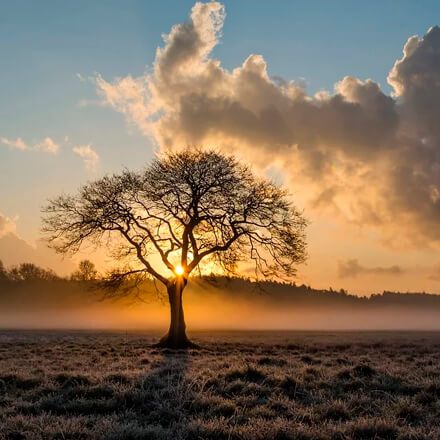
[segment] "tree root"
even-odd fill
[[[169,338],[167,334],[157,343],[152,345],[153,348],[157,348],[180,349],[194,349],[201,348],[196,344],[191,341],[187,338],[186,337],[181,339],[175,340],[173,338]]]

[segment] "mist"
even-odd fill
[[[440,295],[408,294],[386,292],[369,298],[350,295],[343,291],[316,290],[304,285],[299,286],[276,283],[263,283],[259,285],[240,279],[217,278],[212,280],[192,279],[184,293],[184,309],[188,330],[391,330],[396,329],[419,330],[440,330]],[[25,282],[2,286],[0,293],[0,328],[47,329],[104,329],[165,331],[169,323],[169,307],[165,295],[154,287],[153,282],[144,287],[139,300],[130,295],[124,298],[103,299],[103,292],[92,288],[86,283],[58,280],[60,281]]]

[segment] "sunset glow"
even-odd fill
[[[65,438],[129,440],[244,439],[395,440],[440,439],[440,0],[241,1],[227,0],[0,1],[0,440]]]
[[[175,269],[175,273],[180,276],[184,274],[184,269],[181,265],[177,265]]]
[[[5,67],[0,87],[4,117],[0,121],[0,258],[7,268],[27,260],[67,277],[82,258],[90,258],[102,274],[115,267],[114,255],[91,247],[76,257],[59,257],[41,241],[39,213],[46,200],[73,191],[85,182],[127,169],[141,169],[158,154],[191,146],[216,148],[222,153],[235,155],[257,174],[281,182],[310,223],[307,232],[309,259],[299,268],[294,282],[320,288],[345,289],[359,296],[385,291],[440,291],[440,216],[439,145],[440,74],[437,60],[440,47],[440,29],[434,19],[439,16],[438,1],[425,6],[412,1],[399,8],[390,1],[385,8],[352,2],[321,2],[319,9],[306,2],[253,2],[252,6],[238,2],[137,2],[127,7],[117,2],[108,8],[96,2],[86,13],[80,6],[72,14],[49,0],[38,7],[21,8],[14,2],[5,2],[0,11],[9,25],[0,30]],[[200,273],[220,272],[220,266],[204,260]],[[180,274],[155,261],[158,271],[166,277]],[[252,264],[244,260],[241,271],[252,275]],[[88,31],[79,37],[74,30],[78,26]],[[173,265],[181,258],[173,251]]]

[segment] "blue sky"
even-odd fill
[[[88,77],[98,71],[106,78],[141,74],[152,65],[156,47],[162,44],[161,34],[169,32],[172,25],[187,20],[193,1],[77,1],[73,2],[4,0],[0,4],[0,50],[2,62],[0,66],[0,117],[0,131],[4,137],[40,138],[48,133],[60,139],[67,135],[79,143],[93,142],[97,146],[110,150],[112,146],[127,140],[122,118],[104,109],[77,108],[80,99],[96,99],[94,85],[79,81],[76,72]],[[346,75],[374,79],[389,93],[386,77],[395,60],[401,56],[402,46],[409,36],[423,33],[440,18],[440,3],[436,1],[403,1],[285,1],[263,2],[239,1],[225,2],[227,16],[221,44],[214,49],[214,54],[228,70],[240,64],[251,53],[262,53],[267,61],[270,75],[279,75],[287,79],[305,79],[310,93],[321,89],[332,90],[334,83]],[[130,137],[130,143],[142,144],[146,140]]]
[[[188,19],[193,1],[50,1],[0,0],[0,137],[11,139],[21,138],[31,146],[48,136],[61,146],[59,154],[51,155],[33,151],[23,152],[0,144],[0,213],[12,218],[18,216],[17,233],[28,240],[37,239],[40,223],[40,208],[47,198],[64,191],[71,191],[86,180],[101,174],[118,170],[123,166],[139,168],[152,157],[153,142],[139,133],[137,127],[128,125],[124,116],[105,106],[97,105],[96,86],[88,79],[98,72],[107,80],[128,75],[139,76],[151,69],[157,46],[163,46],[162,34],[169,33],[172,26]],[[440,22],[440,1],[249,1],[225,1],[226,19],[220,44],[214,48],[213,57],[219,59],[225,68],[232,69],[242,64],[249,54],[262,54],[267,62],[269,74],[306,82],[308,92],[312,94],[320,90],[332,91],[335,83],[348,74],[361,79],[371,78],[380,84],[385,93],[391,93],[386,78],[396,59],[401,58],[403,45],[414,33],[423,36],[429,27]],[[72,152],[73,146],[90,144],[100,157],[99,167],[94,171],[86,169],[80,157]],[[91,103],[86,106],[79,104],[85,101]]]

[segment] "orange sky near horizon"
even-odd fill
[[[94,90],[92,97],[75,104],[75,112],[83,111],[104,130],[121,116],[129,141],[113,151],[98,150],[91,141],[72,142],[67,134],[63,140],[37,134],[32,141],[0,132],[1,170],[8,180],[2,189],[0,211],[0,257],[8,266],[26,261],[52,268],[63,275],[71,272],[80,259],[90,258],[102,272],[114,265],[111,257],[103,250],[86,249],[72,259],[61,260],[39,242],[40,208],[46,199],[63,192],[73,192],[81,184],[123,167],[140,168],[158,152],[196,145],[216,148],[250,165],[254,171],[283,183],[290,193],[295,204],[310,221],[307,231],[309,260],[299,267],[296,282],[319,288],[343,289],[362,295],[386,290],[440,293],[440,132],[438,118],[440,111],[440,27],[427,28],[425,36],[408,35],[398,59],[390,59],[387,81],[391,94],[375,80],[346,75],[337,80],[333,90],[308,94],[303,81],[286,79],[270,74],[269,54],[249,53],[241,64],[225,67],[217,53],[223,33],[227,32],[225,6],[218,2],[194,3],[186,22],[173,26],[153,55],[153,63],[142,75],[132,75],[122,64],[117,75],[107,76],[105,72],[88,77],[74,72],[79,82]],[[92,119],[93,112],[105,112],[107,120]],[[80,161],[83,167],[81,173],[71,165],[73,159]],[[56,172],[49,179],[46,167]],[[22,178],[14,176],[26,169]],[[25,174],[33,175],[31,182]]]

